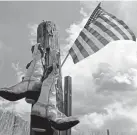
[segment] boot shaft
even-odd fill
[[[42,56],[42,55],[39,49],[38,49],[40,45],[38,44],[37,43],[34,47],[34,52],[33,50],[32,57],[33,59],[28,68],[24,77],[24,80],[39,80],[40,82],[40,80],[43,75],[44,70],[43,67],[42,62],[43,60],[41,56]]]

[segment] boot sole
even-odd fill
[[[72,121],[60,123],[57,123],[51,120],[50,122],[51,122],[52,127],[56,129],[57,130],[64,131],[62,130],[67,130],[73,127],[79,123],[79,120]]]

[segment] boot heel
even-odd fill
[[[35,104],[37,101],[39,97],[40,93],[40,91],[27,91],[27,95],[25,99],[26,102],[30,104]]]
[[[34,128],[31,129],[37,132],[46,132],[46,129]]]

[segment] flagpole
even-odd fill
[[[62,67],[66,61],[69,55],[69,51],[62,63],[61,66]]]

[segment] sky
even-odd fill
[[[96,53],[76,64],[74,64],[70,55],[62,68],[62,73],[63,77],[68,75],[72,77],[73,91],[72,90],[73,115],[78,115],[80,118],[80,124],[73,128],[72,133],[76,135],[80,132],[87,135],[91,132],[98,131],[101,135],[102,131],[105,135],[106,129],[110,129],[111,134],[116,134],[116,132],[134,135],[137,133],[137,82],[137,43],[133,41],[116,41],[110,43],[105,47]],[[20,81],[21,77],[24,73],[26,64],[31,61],[31,53],[30,48],[35,42],[37,25],[43,20],[50,20],[56,23],[59,33],[59,38],[61,50],[61,59],[63,60],[79,33],[84,26],[87,20],[99,2],[100,1],[90,1],[86,2],[82,1],[70,2],[53,2],[55,1],[48,2],[0,2],[0,75],[0,87],[12,86]],[[124,21],[137,36],[137,31],[136,27],[137,21],[136,15],[137,11],[137,1],[103,1],[101,5],[106,11],[116,16]],[[26,103],[24,99],[10,105],[9,102],[5,100],[0,103],[7,103],[6,109],[12,109],[23,116],[25,120],[28,119],[30,111],[30,105]]]

